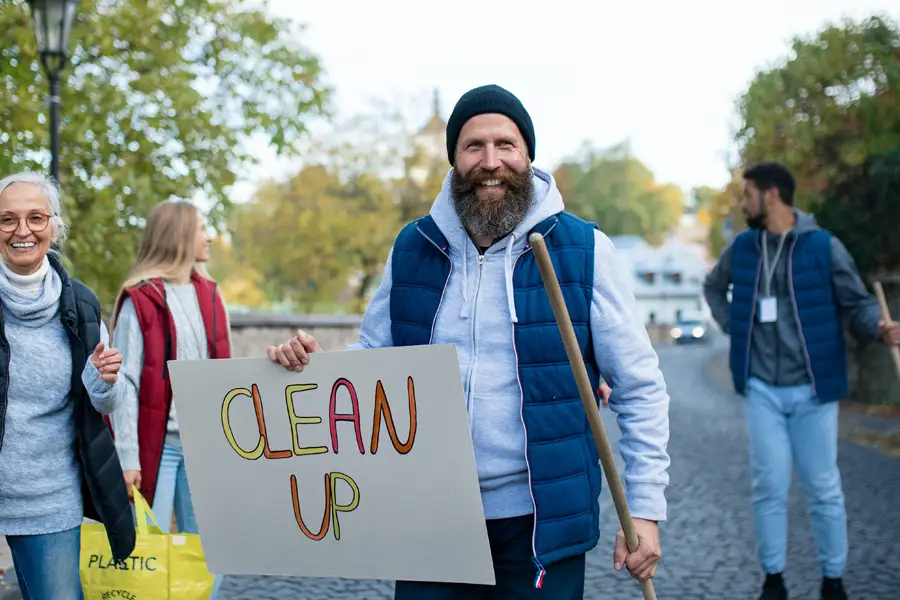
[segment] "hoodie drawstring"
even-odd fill
[[[459,245],[462,255],[462,306],[460,314],[460,318],[465,319],[469,318],[468,280],[467,268],[469,248],[468,235],[464,228],[460,226],[458,230],[460,234],[461,243]]]
[[[512,251],[515,240],[515,234],[511,233],[508,237],[505,253],[504,262],[504,270],[507,300],[511,323],[518,323],[517,315],[514,298],[514,292],[512,276]]]
[[[516,237],[512,232],[508,237],[504,255],[504,275],[508,309],[511,323],[518,323],[512,276],[512,253]],[[461,241],[459,246],[462,257],[462,283],[461,287],[462,299],[462,305],[459,318],[466,319],[470,317],[470,304],[468,296],[468,258],[471,244],[464,228],[459,228]]]

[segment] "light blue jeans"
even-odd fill
[[[750,455],[753,474],[752,493],[758,558],[765,573],[781,573],[785,568],[788,527],[788,498],[794,462],[810,513],[813,533],[823,576],[830,578],[842,578],[846,566],[848,550],[847,523],[841,479],[837,463],[838,429],[838,402],[820,403],[812,394],[811,386],[772,387],[755,378],[750,378],[745,406],[750,442]]]
[[[165,443],[163,449],[153,502],[151,509],[160,526],[164,531],[169,529],[174,511],[178,532],[182,533],[199,534],[191,497],[182,449],[181,445]],[[214,585],[209,598],[215,600],[222,581],[222,576],[216,576]]]
[[[22,593],[23,600],[84,600],[79,568],[81,532],[80,527],[57,533],[39,535],[11,536],[6,537],[12,556],[19,587]]]

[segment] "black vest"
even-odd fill
[[[135,527],[121,466],[110,434],[102,415],[93,406],[81,379],[83,368],[101,338],[101,323],[100,304],[95,294],[81,282],[70,278],[59,260],[48,254],[51,266],[59,275],[62,281],[62,290],[59,305],[60,320],[69,338],[72,361],[72,378],[69,396],[75,407],[76,456],[81,465],[84,516],[104,523],[113,555],[116,560],[123,560],[131,554],[136,542]],[[6,336],[0,312],[0,450],[2,446],[8,397],[10,348]]]

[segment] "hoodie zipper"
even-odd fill
[[[477,344],[476,336],[477,336],[476,324],[477,310],[477,303],[479,294],[480,286],[482,280],[485,257],[483,253],[479,253],[478,258],[478,275],[472,307],[471,324],[471,358],[468,375],[468,383],[466,391],[467,406],[468,410],[470,427],[474,427],[474,401],[472,398],[472,394],[474,373],[477,360],[476,354]]]

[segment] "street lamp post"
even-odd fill
[[[59,132],[60,110],[60,73],[68,62],[71,30],[74,22],[78,0],[29,0],[33,18],[37,43],[41,61],[47,74],[50,84],[51,165],[51,173],[54,180],[59,181]]]

